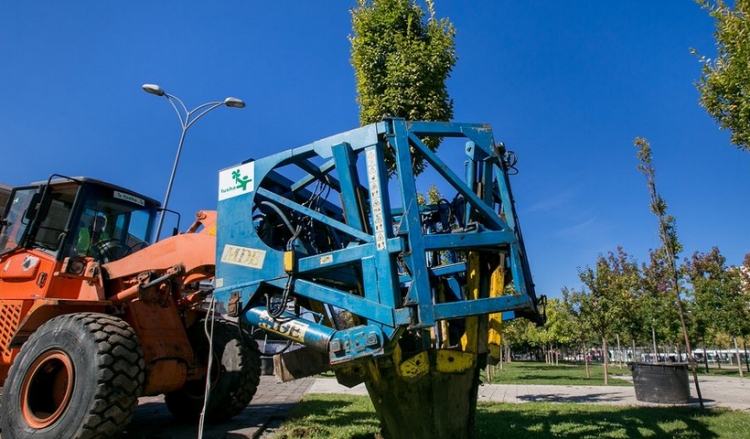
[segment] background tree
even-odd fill
[[[552,298],[547,302],[546,309],[546,317],[545,324],[540,327],[530,326],[533,330],[531,336],[537,345],[541,347],[545,355],[546,362],[550,364],[559,364],[559,351],[560,347],[565,347],[572,341],[570,337],[572,322],[569,318],[564,304],[560,299]]]
[[[692,291],[688,291],[686,304],[686,317],[690,339],[693,341],[693,346],[694,351],[701,347],[703,352],[703,362],[706,374],[710,372],[709,368],[707,351],[708,341],[715,345],[715,332],[712,328],[712,321],[707,319],[706,313],[701,308],[701,304],[696,300],[694,286]],[[688,266],[684,264],[682,268],[685,273],[685,277],[689,280]],[[690,263],[686,259],[685,264]]]
[[[543,330],[546,334],[546,341],[549,347],[550,358],[548,362],[558,364],[559,362],[559,352],[560,348],[569,346],[573,341],[574,326],[575,324],[564,302],[557,298],[553,298],[547,301],[546,312],[546,321]]]
[[[608,385],[609,353],[607,340],[616,326],[623,318],[623,305],[624,299],[637,282],[633,281],[637,275],[637,264],[619,246],[616,253],[610,252],[606,257],[602,256],[597,261],[595,269],[589,267],[579,271],[579,277],[589,291],[581,297],[581,311],[589,321],[589,325],[601,340],[604,364],[605,385]]]
[[[726,258],[720,253],[718,248],[714,247],[711,252],[703,254],[696,252],[686,264],[687,273],[693,288],[693,295],[696,306],[696,313],[699,319],[707,322],[707,326],[731,335],[736,349],[738,348],[736,340],[747,333],[746,297],[741,290],[741,275],[738,269],[729,269],[726,265]],[[743,376],[742,365],[739,359],[739,352],[737,352],[738,368],[741,377]]]
[[[716,30],[714,34],[718,53],[715,59],[702,57],[702,76],[696,84],[701,94],[700,103],[717,122],[721,128],[730,130],[732,143],[742,149],[750,151],[750,67],[750,4],[750,0],[733,0],[734,8],[730,7],[724,0],[698,0],[715,20]]]
[[[453,102],[450,98],[445,83],[457,60],[455,49],[455,29],[448,19],[436,19],[433,0],[425,0],[429,15],[425,18],[425,11],[413,0],[358,0],[358,7],[352,10],[353,33],[350,37],[352,58],[351,62],[355,71],[360,112],[360,121],[362,125],[380,121],[387,115],[414,120],[447,121],[453,117]],[[413,163],[415,173],[420,173],[425,167],[424,160]],[[386,153],[386,160],[390,170],[394,164],[392,153],[389,149]],[[426,144],[434,151],[439,145],[439,141],[426,140]]]
[[[588,315],[586,314],[587,310],[588,295],[582,291],[577,291],[573,289],[563,288],[562,292],[563,298],[563,302],[567,309],[567,313],[570,317],[573,323],[571,330],[571,337],[576,344],[581,347],[581,351],[584,361],[587,379],[591,377],[589,365],[588,348],[589,344],[594,337],[593,331],[591,327],[591,321]]]
[[[621,253],[625,256],[621,262],[619,276],[616,293],[618,306],[613,324],[613,330],[619,339],[619,335],[626,335],[631,344],[632,358],[635,362],[636,341],[645,339],[643,314],[641,312],[643,304],[643,291],[641,277],[641,273],[635,260],[627,256],[618,246],[618,254]]]
[[[743,302],[745,306],[744,310],[745,320],[747,324],[743,338],[743,348],[745,355],[745,362],[746,370],[750,373],[750,355],[748,355],[747,343],[750,338],[750,319],[746,318],[750,315],[750,253],[747,253],[743,261],[743,264],[738,267],[740,282],[740,290],[743,296]]]
[[[515,319],[503,323],[503,342],[510,347],[511,353],[526,353],[538,360],[541,358],[540,351],[543,346],[535,324],[525,319]]]
[[[660,350],[658,346],[658,341],[674,345],[683,343],[679,314],[675,305],[676,294],[674,290],[673,275],[663,246],[657,250],[649,249],[649,262],[642,265],[641,287],[643,292],[641,299],[641,314],[645,332],[653,347],[655,361],[658,361]]]

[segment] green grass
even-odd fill
[[[574,385],[597,386],[604,385],[604,369],[602,364],[590,364],[590,371],[591,377],[587,379],[584,365],[561,363],[557,366],[538,362],[521,362],[503,363],[503,369],[496,368],[492,375],[491,384],[530,384],[553,385]],[[610,365],[609,369],[610,375],[609,385],[616,386],[633,386],[630,382],[612,377],[612,375],[630,375],[630,370],[626,367],[619,368],[615,365]]]
[[[361,396],[320,394],[310,394],[303,397],[301,401],[292,408],[286,420],[273,439],[307,438],[312,439],[334,438],[347,439],[373,439],[375,434],[379,432],[379,422],[376,417],[373,406],[369,398]]]
[[[707,374],[703,363],[696,363],[696,370],[699,375],[715,376],[736,377],[740,376],[736,365],[722,365],[722,368],[720,369],[715,365],[711,365]],[[743,369],[744,377],[750,377],[750,372],[747,371],[743,364]]]
[[[511,438],[518,439],[543,437],[547,436],[578,439],[591,438],[686,438],[706,439],[710,438],[737,439],[750,437],[750,414],[736,411],[720,410],[710,410],[702,413],[696,409],[687,407],[624,407],[567,403],[563,404],[540,403],[528,404],[480,404],[477,419],[477,438]]]
[[[686,439],[747,439],[750,435],[750,413],[724,410],[708,410],[703,412],[687,407],[624,407],[567,403],[545,403],[499,404],[479,403],[476,421],[476,439],[538,439],[542,437],[577,439],[599,438],[626,439],[642,438],[655,439],[669,438]],[[306,438],[311,439],[333,438],[344,439],[378,439],[379,425],[369,398],[345,395],[307,395],[292,409],[288,418],[273,438],[278,439]]]

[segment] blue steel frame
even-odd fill
[[[387,352],[403,332],[433,327],[438,321],[501,312],[504,319],[522,316],[539,319],[537,301],[510,188],[504,148],[496,146],[489,125],[433,122],[413,122],[397,119],[386,120],[223,170],[221,175],[230,175],[238,185],[219,188],[216,283],[215,298],[227,309],[239,307],[246,321],[288,336],[329,354],[332,364]],[[460,256],[470,251],[505,255],[507,277],[512,278],[512,294],[490,298],[486,286],[477,299],[467,300],[465,289],[468,265]],[[425,220],[430,213],[445,213],[441,205],[419,206],[412,164],[414,156],[421,157],[458,193],[451,224],[445,223],[439,231]],[[467,138],[465,176],[458,176],[422,141],[430,136]],[[318,310],[304,317],[290,307],[274,318],[267,308],[275,303],[265,297],[274,296],[276,301],[299,300],[305,308]],[[337,327],[333,314],[342,308],[357,316],[355,328]],[[393,207],[388,182],[394,179],[400,195],[400,207]],[[437,298],[436,286],[440,282],[448,291],[449,300]],[[434,251],[449,255],[447,262],[435,264]],[[395,162],[395,177],[390,177],[385,157]],[[281,174],[286,169],[297,175],[295,180]],[[220,196],[232,190],[232,197]]]

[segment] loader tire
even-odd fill
[[[237,326],[230,322],[219,320],[214,322],[213,353],[210,394],[204,418],[210,422],[218,422],[226,420],[240,413],[249,404],[256,392],[260,379],[260,354],[258,346],[254,339],[247,333],[242,337]],[[188,421],[194,421],[198,419],[203,408],[205,389],[205,379],[186,382],[183,388],[165,395],[166,406],[176,419]],[[209,350],[209,341],[204,331],[204,319],[191,326],[188,332],[192,347],[201,364],[207,365]]]
[[[114,437],[121,432],[130,421],[144,383],[144,361],[139,339],[128,323],[116,317],[97,313],[80,313],[58,316],[39,327],[24,344],[9,371],[2,397],[3,414],[0,423],[3,439],[102,439]]]

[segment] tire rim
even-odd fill
[[[71,358],[65,353],[59,350],[53,350],[44,353],[34,361],[24,379],[21,391],[21,412],[25,421],[31,428],[38,429],[44,428],[56,422],[61,416],[67,407],[73,392],[75,372]]]

